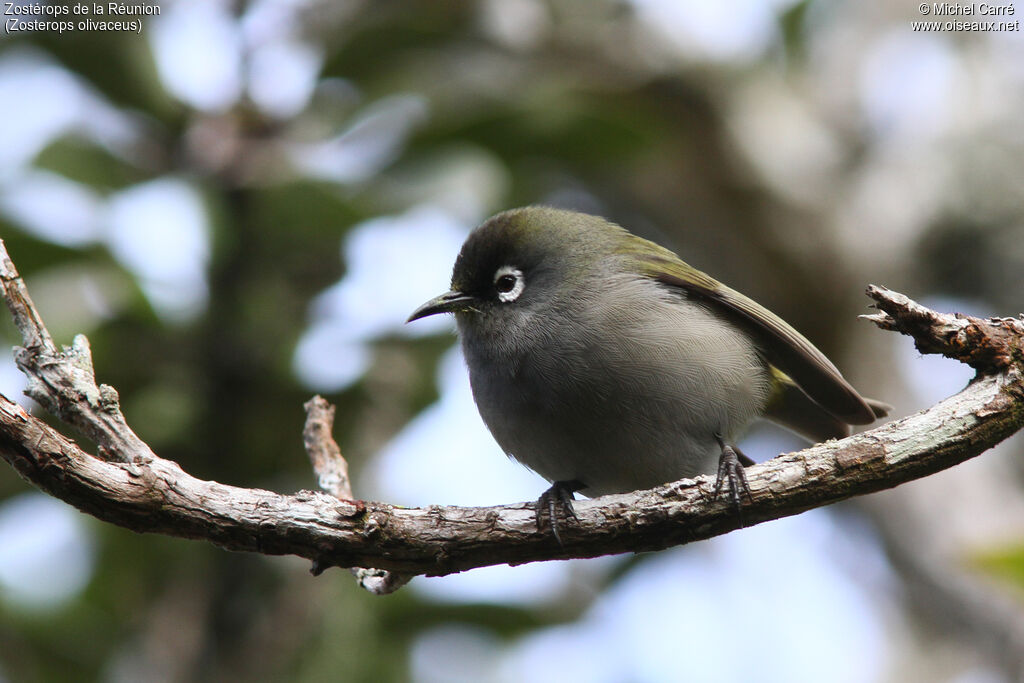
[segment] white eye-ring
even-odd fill
[[[506,303],[514,301],[520,296],[525,286],[525,280],[522,271],[517,268],[510,266],[503,266],[496,271],[494,279],[494,285],[497,292],[499,300]]]

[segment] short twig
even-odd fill
[[[315,396],[304,404],[307,415],[303,432],[304,445],[318,479],[320,488],[341,500],[354,500],[348,473],[348,465],[332,435],[335,407],[319,396]]]
[[[354,501],[348,470],[348,464],[332,435],[335,407],[319,396],[315,396],[304,404],[307,416],[303,432],[304,445],[321,488],[340,500]],[[359,585],[373,594],[381,595],[395,592],[411,580],[414,575],[373,568],[354,567],[350,569]],[[311,571],[317,576],[329,566],[319,559],[314,561]]]

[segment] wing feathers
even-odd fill
[[[677,288],[705,301],[728,316],[755,339],[768,361],[786,373],[811,399],[836,417],[850,424],[867,424],[876,420],[876,413],[884,413],[887,405],[876,402],[872,406],[844,379],[838,370],[811,342],[776,315],[747,297],[724,285],[682,261],[666,250],[662,253],[652,254],[632,251],[626,255],[636,260],[641,272],[667,286]]]

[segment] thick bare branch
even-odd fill
[[[260,490],[236,488],[193,478],[171,462],[157,458],[146,464],[105,462],[85,454],[75,444],[5,399],[0,400],[0,454],[40,488],[99,518],[133,530],[208,540],[229,549],[303,556],[325,566],[370,566],[411,574],[441,575],[486,565],[655,550],[725,533],[742,525],[727,501],[711,496],[712,484],[707,477],[677,482],[650,490],[577,502],[578,523],[564,525],[562,549],[551,534],[537,531],[533,503],[474,508],[435,506],[405,509],[378,503],[343,502],[322,493],[304,492],[288,496]],[[747,469],[752,498],[743,505],[742,520],[749,524],[786,516],[853,496],[884,489],[944,469],[982,452],[1021,428],[1022,382],[1015,370],[1013,377],[987,377],[928,410],[859,435],[788,454]]]
[[[983,372],[964,391],[922,412],[841,441],[830,441],[747,469],[751,496],[738,515],[727,500],[714,496],[708,476],[676,482],[650,490],[577,502],[578,520],[561,528],[563,548],[549,532],[537,530],[533,503],[474,508],[452,507],[397,508],[386,504],[346,500],[306,491],[291,495],[228,486],[191,477],[176,464],[150,454],[142,458],[124,419],[107,421],[87,429],[118,461],[98,460],[6,398],[0,397],[0,452],[29,482],[96,517],[132,530],[208,540],[226,548],[272,554],[293,554],[313,560],[316,566],[373,567],[400,575],[441,575],[487,565],[656,550],[722,534],[744,525],[787,516],[854,496],[884,489],[952,466],[987,450],[1024,426],[1024,400],[1018,323],[972,320],[970,343],[992,350],[971,359]],[[120,413],[104,409],[79,377],[93,378],[88,354],[56,351],[39,342],[19,362],[26,374],[51,378],[41,384],[49,401],[78,424]],[[888,315],[875,321],[915,337],[920,349],[950,349],[949,334],[936,339],[936,330],[956,327],[962,318],[934,313],[901,296],[878,288],[871,293]],[[16,273],[5,266],[5,293],[20,291]],[[29,301],[28,310],[12,304],[12,313],[39,321]],[[374,574],[386,585],[389,573]],[[919,324],[924,317],[940,326]]]

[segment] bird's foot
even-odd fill
[[[725,443],[721,436],[716,435],[721,451],[714,492],[714,496],[718,498],[727,481],[730,500],[736,509],[740,509],[741,497],[745,497],[748,501],[752,501],[752,496],[745,473],[744,467],[753,464],[752,460],[736,448]]]
[[[557,508],[561,508],[564,519],[572,518],[579,521],[573,506],[574,492],[584,488],[583,484],[577,480],[568,480],[566,481],[557,481],[539,497],[535,504],[537,531],[542,529],[545,515],[548,517],[552,531],[560,547],[564,547],[558,528],[558,521]]]

